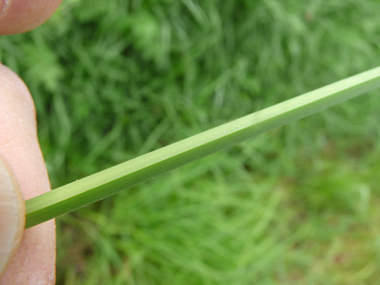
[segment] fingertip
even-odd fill
[[[0,0],[0,35],[6,35],[15,34],[25,32],[33,29],[39,26],[49,19],[50,17],[61,4],[62,0]]]
[[[2,137],[0,137],[0,143],[6,142],[11,139],[10,136],[7,140],[6,134],[13,135],[17,130],[21,130],[25,133],[30,133],[31,136],[37,136],[36,119],[36,112],[32,97],[27,87],[20,77],[9,68],[7,66],[0,64],[0,114],[4,114],[0,118],[0,127],[2,127]],[[14,121],[18,121],[23,124],[15,128]],[[4,128],[10,127],[13,131]],[[7,112],[11,115],[4,116]],[[10,119],[12,119],[13,125],[11,124]],[[4,150],[2,154],[5,154]]]

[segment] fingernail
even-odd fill
[[[25,224],[25,206],[19,187],[18,183],[13,172],[5,159],[0,154],[0,277],[10,263],[17,250],[21,240]]]

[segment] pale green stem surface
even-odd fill
[[[247,139],[315,113],[369,91],[380,87],[380,67],[368,71],[294,98],[225,124],[136,158],[66,185],[26,201],[26,228],[30,227],[67,213],[97,201],[157,176],[163,173],[213,153],[239,143]]]

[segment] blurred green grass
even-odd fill
[[[39,137],[53,188],[294,96],[380,65],[380,24],[378,17],[380,2],[355,0],[309,1],[242,0],[172,1],[66,0],[58,12],[44,26],[25,34],[0,38],[0,61],[12,68],[25,80],[34,97],[38,113]],[[380,174],[380,103],[379,92],[374,92],[201,160],[57,220],[58,242],[57,284],[378,284],[380,280]]]

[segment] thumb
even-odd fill
[[[8,185],[15,185],[9,182],[18,181],[22,192],[25,199],[29,199],[50,190],[50,185],[46,168],[38,142],[35,110],[31,95],[22,80],[7,67],[0,65],[0,152],[11,167],[4,168],[0,175],[4,180],[8,176]],[[55,228],[54,219],[23,231],[24,232],[21,244],[9,267],[0,279],[0,284],[55,284]],[[16,180],[11,180],[9,177],[10,169],[13,170]],[[5,234],[5,230],[0,227],[0,233]],[[1,219],[7,213],[0,213]],[[9,186],[10,189],[17,189],[13,186]],[[9,173],[5,177],[2,173]],[[1,203],[4,199],[0,197]],[[8,193],[12,193],[9,189]]]
[[[0,277],[5,270],[16,253],[20,243],[24,229],[25,223],[25,205],[18,182],[11,168],[4,158],[0,154]]]

